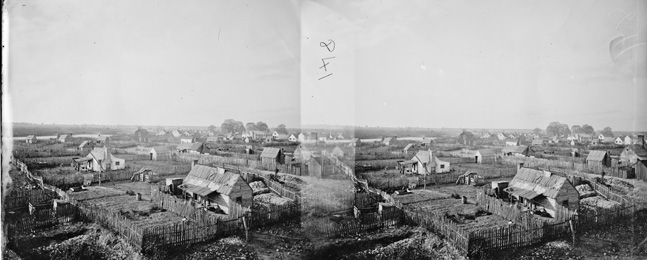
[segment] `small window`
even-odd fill
[[[116,166],[119,166],[120,164],[119,160],[118,162],[117,160],[115,163]]]
[[[242,205],[242,197],[237,197],[236,200],[237,203]]]
[[[440,167],[442,169],[446,168],[445,167],[445,165],[441,164]]]
[[[569,203],[568,200],[566,200],[562,202],[562,206],[567,207],[569,207]]]

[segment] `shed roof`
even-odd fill
[[[201,165],[194,165],[189,173],[183,182],[185,190],[191,190],[202,195],[207,195],[213,192],[215,192],[226,195],[230,194],[233,188],[240,177],[240,175],[232,172],[227,171],[223,168],[217,168]]]
[[[556,198],[563,185],[567,182],[566,178],[546,172],[529,168],[521,168],[510,183],[509,186],[514,188],[513,190],[519,189],[532,191],[550,198]],[[546,173],[551,174],[548,177]],[[529,193],[525,193],[525,195],[529,195]]]
[[[415,160],[408,160],[406,161],[402,161],[398,162],[398,164],[405,165],[411,165],[417,163],[417,161]]]
[[[268,147],[264,148],[260,156],[262,158],[277,158],[279,155],[281,151],[281,149],[280,148],[272,147]]]
[[[603,161],[605,156],[609,153],[607,151],[595,150],[591,150],[586,159],[588,161]]]

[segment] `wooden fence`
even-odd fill
[[[80,220],[89,221],[97,223],[106,228],[110,229],[122,237],[126,241],[134,247],[138,249],[143,249],[143,237],[144,230],[135,224],[125,216],[122,215],[118,212],[112,211],[95,205],[80,202],[75,203],[79,210]]]
[[[445,216],[431,211],[427,211],[419,207],[408,205],[401,205],[403,212],[404,210],[405,218],[407,223],[422,226],[435,233],[443,236],[457,249],[464,254],[468,254],[470,247],[470,233],[462,229],[456,224]]]
[[[11,210],[19,208],[27,208],[30,202],[32,205],[51,204],[53,200],[58,197],[56,193],[50,190],[42,190],[12,190],[4,197],[3,202],[3,210]]]
[[[376,213],[368,213],[360,215],[359,219],[345,220],[335,223],[328,222],[324,223],[318,223],[315,225],[309,227],[310,232],[314,232],[330,238],[333,237],[337,237],[369,230],[378,229],[400,224],[403,220],[403,212],[398,208],[392,207],[383,211],[382,214]]]
[[[37,229],[53,226],[58,224],[67,223],[74,221],[77,219],[78,212],[77,207],[71,204],[64,204],[58,205],[56,209],[52,208],[51,204],[47,207],[42,207],[35,210],[32,215],[28,212],[6,212],[4,221],[7,226],[7,233],[10,238],[17,234],[25,234]]]
[[[194,225],[189,222],[176,223],[168,225],[151,227],[144,229],[142,235],[143,239],[142,243],[144,252],[161,247],[168,247],[185,246],[212,239],[232,235],[240,232],[244,229],[243,218],[238,219],[225,220],[206,225]]]
[[[558,168],[567,169],[598,174],[604,173],[606,176],[610,176],[622,178],[629,178],[635,176],[631,170],[624,168],[598,166],[574,162],[542,159],[536,158],[503,156],[500,161],[501,163],[509,165],[516,165],[523,162],[525,167],[547,168],[549,170],[552,168]]]

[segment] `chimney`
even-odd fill
[[[642,147],[645,148],[645,143],[644,134],[640,134],[636,137],[638,137],[637,143]]]
[[[193,169],[194,166],[198,164],[198,160],[192,160],[191,163],[191,168]]]

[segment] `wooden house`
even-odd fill
[[[636,178],[638,180],[646,181],[647,183],[647,160],[638,160],[636,164],[634,166]]]
[[[349,146],[355,147],[359,147],[361,143],[361,142],[359,138],[355,138],[351,139],[351,140],[349,144]]]
[[[204,148],[203,144],[199,142],[194,142],[196,143],[181,143],[176,147],[176,151],[179,153],[186,153],[199,154],[203,153]]]
[[[293,157],[294,157],[296,161],[301,162],[306,162],[311,158],[312,154],[312,152],[304,146],[302,145],[298,146],[293,153]]]
[[[597,136],[599,137],[597,138],[601,143],[604,142],[605,139],[605,135],[601,133]]]
[[[607,151],[595,150],[591,150],[586,159],[586,163],[591,166],[600,167],[611,167],[611,157],[609,152]]]
[[[302,133],[299,133],[297,137],[297,141],[302,143],[306,141],[306,136],[305,134],[301,132]]]
[[[617,136],[614,140],[614,144],[618,145],[622,145],[624,144],[624,140],[622,138],[618,137]]]
[[[178,130],[173,130],[171,133],[172,136],[176,138],[178,138],[182,136],[181,132]]]
[[[387,146],[391,145],[392,140],[393,141],[392,137],[384,137],[382,140],[382,144]]]
[[[421,148],[427,148],[431,147],[433,143],[433,139],[429,138],[423,138],[420,145]]]
[[[545,146],[547,142],[545,139],[534,139],[531,143],[532,146]]]
[[[416,162],[417,163],[413,164],[412,169],[413,173],[420,174],[430,174],[435,172],[434,162],[431,150],[419,150],[411,159],[411,160]]]
[[[212,167],[201,165],[194,165],[189,173],[184,179],[182,184],[178,186],[186,196],[191,198],[204,206],[216,206],[223,210],[226,214],[230,214],[230,210],[234,203],[246,208],[251,207],[253,193],[252,189],[240,175],[219,167]]]
[[[345,139],[342,133],[339,133],[336,137],[337,140],[345,140]]]
[[[579,193],[571,183],[564,177],[552,174],[551,172],[533,169],[524,167],[519,169],[513,179],[505,190],[514,201],[527,206],[533,209],[537,209],[542,208],[554,218],[556,215],[556,207],[559,205],[574,210],[579,209]]]
[[[26,143],[29,144],[33,144],[37,143],[37,139],[35,135],[28,135],[25,140]]]
[[[520,143],[519,139],[507,139],[505,142],[505,146],[519,146],[520,144]]]
[[[96,140],[95,143],[98,145],[105,145],[109,144],[110,140],[111,139],[107,136],[103,135],[99,135]]]
[[[72,137],[72,135],[70,134],[63,134],[57,137],[57,141],[63,143],[70,142]]]
[[[405,161],[398,161],[397,164],[398,170],[403,174],[411,174],[415,173],[414,170],[414,165],[415,165],[419,162],[415,160],[407,160]]]
[[[314,141],[318,141],[319,140],[318,135],[318,133],[316,132],[311,132],[310,131],[308,140]]]
[[[136,130],[134,134],[134,140],[138,142],[149,142],[150,139],[149,138],[150,134],[148,130],[141,128],[140,128]]]
[[[88,170],[92,171],[96,171],[117,170],[125,168],[125,159],[118,158],[112,155],[105,146],[102,148],[96,147],[85,157],[91,159],[88,166]]]
[[[414,144],[412,143],[407,144],[403,149],[402,152],[404,153],[408,153],[410,149],[414,148]]]
[[[502,149],[502,151],[503,155],[508,156],[518,156],[527,157],[529,153],[529,147],[527,146],[507,146]]]
[[[493,150],[487,149],[480,149],[475,151],[474,156],[475,162],[479,164],[488,163],[492,163],[496,162],[496,154]]]
[[[502,141],[506,139],[507,138],[505,134],[501,132],[497,133],[497,136],[496,136],[498,140]]]
[[[638,145],[629,145],[624,148],[620,156],[619,161],[623,164],[630,164],[635,163],[639,160],[647,160],[647,152],[645,149]]]
[[[208,138],[207,136],[206,143],[216,143],[222,140],[222,137],[220,136],[209,136]]]
[[[149,152],[150,158],[150,160],[170,160],[171,158],[171,152],[167,147],[161,146],[156,146],[151,148]]]
[[[196,137],[190,136],[181,136],[180,139],[180,143],[194,143],[196,141],[195,138]]]
[[[470,132],[464,131],[460,134],[459,135],[458,140],[458,144],[465,145],[469,145],[469,146],[473,145],[473,143],[474,135]]]
[[[632,143],[632,139],[631,137],[627,135],[624,139],[624,141],[623,139],[624,145],[630,145],[634,143]]]
[[[298,139],[297,135],[293,134],[290,134],[288,138],[288,141],[291,142],[297,142],[298,140]]]
[[[282,149],[281,148],[273,147],[265,147],[262,152],[260,156],[262,164],[269,167],[276,167],[277,164],[284,164],[284,154]]]
[[[82,157],[78,158],[73,158],[73,167],[74,167],[76,171],[86,172],[90,169],[93,159],[91,158],[85,157]]]
[[[435,169],[435,173],[445,173],[450,172],[450,162],[440,160],[435,156],[433,156],[434,163]]]
[[[312,177],[322,178],[334,174],[335,169],[334,166],[330,160],[325,157],[319,156],[312,156],[307,162],[308,174]]]

